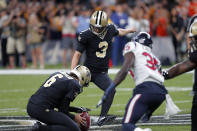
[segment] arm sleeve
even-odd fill
[[[76,97],[76,96],[82,92],[82,88],[79,84],[79,82],[73,79],[72,78],[69,82],[68,87],[70,87],[68,93],[66,93],[65,97],[69,99],[71,101],[73,101]]]
[[[61,102],[58,108],[60,112],[62,112],[67,115],[72,119],[75,117],[73,114],[69,113],[69,109],[70,101],[69,99],[65,97]]]
[[[113,31],[113,36],[115,36],[119,35],[119,32],[117,28],[114,24],[110,24],[111,27]]]
[[[191,53],[189,53],[189,57],[190,61],[197,64],[197,50]]]
[[[85,46],[87,42],[86,36],[84,32],[81,32],[78,37],[78,44],[76,50],[82,53],[83,53],[84,49],[85,51]]]
[[[75,119],[75,115],[70,113],[68,113],[68,115],[73,121]]]
[[[69,111],[70,100],[66,97],[61,101],[61,103],[58,109],[59,109],[60,112],[62,112],[67,115],[72,119],[74,120],[75,116],[76,115],[71,114]]]
[[[76,107],[70,106],[69,108],[69,112],[82,113],[82,109],[78,107]]]

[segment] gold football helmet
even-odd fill
[[[96,11],[91,15],[90,22],[90,28],[93,33],[99,36],[105,35],[103,34],[106,32],[106,28],[108,24],[108,18],[106,12],[102,11],[98,10],[100,11]]]
[[[190,37],[192,42],[190,43],[191,47],[191,49],[192,51],[197,50],[197,22],[195,22],[191,24],[189,31],[189,37]]]
[[[197,34],[197,22],[195,22],[190,26],[189,35],[191,37],[196,36]]]
[[[79,81],[81,86],[88,86],[88,85],[91,80],[91,75],[90,71],[87,67],[80,65],[77,66],[73,69],[71,70],[70,75],[76,75]]]

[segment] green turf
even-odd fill
[[[26,110],[26,105],[29,98],[39,87],[41,84],[49,75],[0,75],[0,116],[23,116],[27,115]],[[100,108],[96,109],[96,105],[99,100],[103,94],[103,92],[93,84],[91,83],[88,88],[84,88],[84,92],[78,96],[72,105],[77,106],[83,106],[93,109],[90,113],[92,115],[99,115],[100,111]],[[134,88],[134,81],[128,75],[124,82],[120,84],[117,88],[117,90],[114,101],[109,113],[114,114],[121,116],[124,114],[124,109],[129,99],[132,95],[132,91],[124,91],[120,88]],[[177,91],[175,92],[169,92],[171,96],[176,103],[182,111],[181,113],[191,113],[191,108],[192,96],[190,95],[190,91]],[[192,74],[185,74],[171,80],[166,81],[165,84],[168,87],[172,86],[175,87],[192,87]],[[161,131],[175,131],[173,130],[185,131],[190,130],[190,126],[165,126],[161,129],[157,126],[152,126],[153,131],[158,129]],[[152,115],[163,115],[165,112],[165,103],[163,103],[160,108],[156,110],[156,112]],[[113,79],[115,75],[109,75]]]
[[[151,128],[152,130],[153,131],[190,131],[191,129],[191,127],[187,125],[187,126],[180,125],[178,126],[171,125],[169,126],[163,125],[161,126],[141,126],[141,128]]]

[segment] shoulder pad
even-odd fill
[[[85,40],[88,39],[90,35],[91,31],[87,29],[88,30],[85,30],[81,32],[80,33],[78,37],[78,41],[83,43],[87,41]]]
[[[132,52],[136,50],[136,42],[135,41],[131,41],[127,43],[124,48],[123,53],[123,57],[126,53],[131,52]]]

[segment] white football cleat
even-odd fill
[[[145,128],[145,129],[142,130],[144,131],[151,131],[153,130],[149,128]]]
[[[133,130],[135,131],[152,131],[152,129],[148,128],[142,129],[138,127]]]
[[[144,130],[138,127],[133,130],[135,131],[144,131]]]

